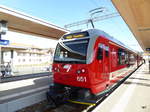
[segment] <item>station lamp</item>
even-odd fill
[[[3,20],[1,20],[0,23],[0,35],[5,35],[8,30],[7,25],[7,21]]]

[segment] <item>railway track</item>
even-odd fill
[[[44,101],[26,108],[16,111],[19,112],[90,112],[105,99],[108,95],[101,97],[99,101],[98,101],[96,105],[92,106],[78,104],[67,102],[66,103],[61,105],[56,108],[52,108],[50,104],[49,105],[48,101]]]
[[[89,106],[76,104],[68,103],[66,104],[64,104],[58,107],[59,108],[52,109],[48,109],[43,112],[86,112],[86,110],[88,107]]]
[[[112,92],[112,90],[110,93],[105,95],[106,96],[101,97],[96,104],[97,105],[92,105],[90,106],[78,104],[70,103],[71,102],[62,105],[54,109],[50,108],[47,109],[43,112],[90,112],[96,108],[97,106],[98,105],[106,99]]]
[[[44,112],[90,112],[95,109],[98,105],[106,99],[117,87],[114,88],[114,89],[109,92],[109,93],[102,97],[97,101],[96,105],[92,105],[90,106],[78,104],[70,103],[71,102],[62,105],[54,109],[50,108],[45,110]],[[119,85],[118,86],[119,88]]]

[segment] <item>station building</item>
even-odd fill
[[[36,46],[27,44],[15,43],[10,43],[10,45],[4,46],[2,46],[1,53],[2,51],[1,55],[2,59],[1,58],[1,63],[7,66],[8,63],[10,63],[12,70],[14,74],[28,74],[33,73],[33,69],[34,67],[34,71],[39,72],[45,72],[50,67],[51,67],[52,60],[53,56],[54,48],[40,48]]]

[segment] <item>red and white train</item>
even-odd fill
[[[60,38],[57,46],[55,51],[52,69],[54,80],[54,84],[50,88],[49,92],[47,92],[47,96],[49,100],[51,100],[57,104],[63,101],[68,100],[72,102],[84,104],[94,104],[98,97],[108,92],[109,89],[111,88],[141,65],[143,59],[139,55],[130,49],[122,43],[110,36],[106,33],[100,30],[96,29],[88,29],[90,30],[83,31],[73,32],[66,34]]]

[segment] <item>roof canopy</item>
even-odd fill
[[[52,24],[44,21],[40,19],[24,14],[2,6],[0,6],[0,20],[4,20],[8,22],[7,27],[8,25],[8,30],[14,31],[17,32],[26,33],[28,34],[41,36],[47,38],[59,39],[63,34],[67,32],[68,31],[62,28]]]
[[[112,0],[113,4],[115,5],[118,10],[120,14],[128,25],[131,30],[136,38],[142,48],[143,48],[144,52],[146,48],[150,48],[150,13],[149,15],[150,7],[150,0]]]

